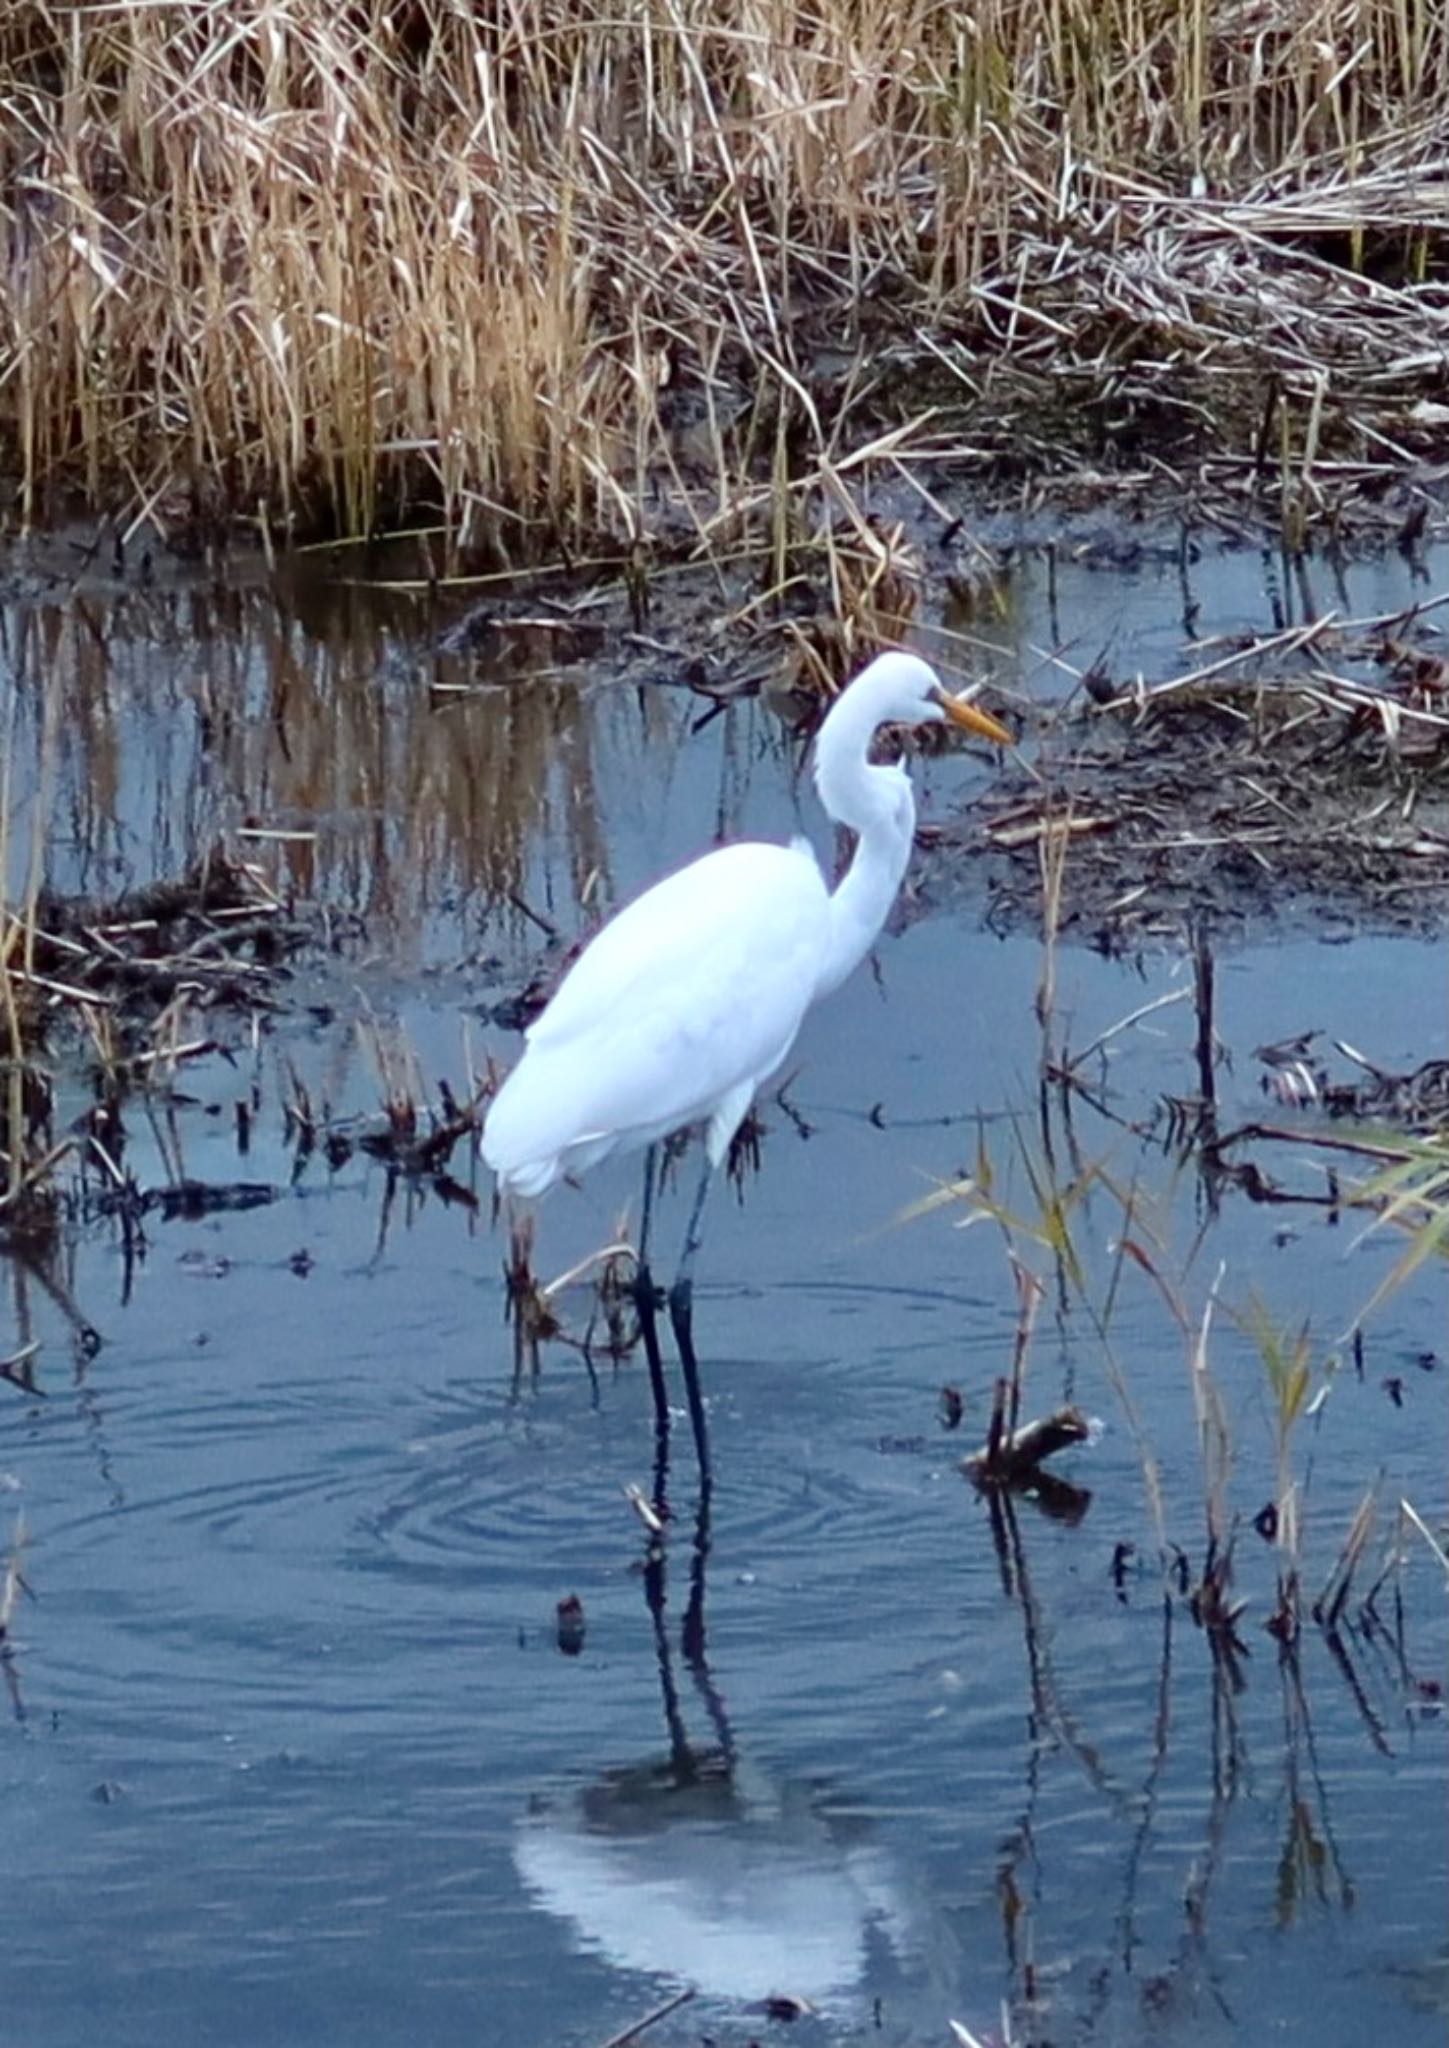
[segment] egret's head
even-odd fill
[[[916,725],[947,722],[961,730],[1001,745],[1013,745],[1013,735],[998,721],[966,700],[953,696],[944,687],[935,670],[919,656],[899,651],[889,651],[877,657],[850,683],[843,697],[852,700],[858,699],[873,712],[872,724]]]

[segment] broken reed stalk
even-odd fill
[[[1066,1407],[1017,1427],[1007,1427],[1007,1383],[998,1380],[987,1441],[983,1447],[962,1460],[962,1469],[980,1485],[1026,1486],[1040,1479],[1044,1461],[1064,1450],[1085,1444],[1091,1436],[1091,1424],[1078,1408]]]
[[[507,1257],[503,1269],[505,1286],[504,1313],[514,1332],[514,1390],[521,1385],[525,1375],[536,1376],[539,1369],[541,1344],[559,1334],[559,1321],[538,1280],[533,1264],[534,1219],[530,1214],[514,1220],[510,1228]]]
[[[1045,1461],[1063,1450],[1087,1442],[1092,1425],[1077,1407],[1069,1406],[1022,1424],[1021,1417],[1023,1391],[1037,1313],[1046,1291],[1042,1282],[1018,1257],[1008,1237],[1007,1250],[1018,1292],[1018,1316],[1010,1375],[996,1380],[986,1443],[961,1461],[961,1468],[978,1486],[1016,1488],[1047,1484],[1041,1469]],[[1076,1489],[1061,1489],[1084,1500]]]
[[[1303,1493],[1294,1470],[1293,1449],[1294,1433],[1299,1420],[1316,1412],[1327,1392],[1327,1384],[1314,1396],[1310,1331],[1307,1319],[1295,1328],[1279,1326],[1260,1297],[1254,1292],[1241,1319],[1259,1354],[1272,1399],[1272,1419],[1275,1443],[1275,1485],[1271,1534],[1278,1560],[1278,1602],[1267,1626],[1283,1645],[1294,1643],[1299,1632],[1303,1525]]]
[[[32,1592],[23,1572],[22,1566],[29,1539],[24,1513],[17,1515],[10,1547],[0,1571],[0,1643],[9,1643],[12,1621],[20,1596]]]
[[[1446,1588],[1449,1588],[1449,1553],[1410,1501],[1401,1498],[1399,1511],[1423,1539],[1430,1551],[1445,1574]]]
[[[1258,473],[1294,533],[1337,439],[1383,454],[1356,422],[1367,399],[1401,421],[1431,384],[1449,320],[1436,272],[1449,49],[1429,0],[1302,0],[1269,28],[1226,0],[1144,10],[1132,0],[985,0],[967,15],[920,1],[828,0],[804,13],[784,0],[570,0],[471,10],[440,0],[199,5],[96,0],[79,35],[65,11],[27,3],[0,14],[0,439],[28,523],[68,490],[124,508],[124,526],[327,525],[360,534],[403,505],[431,502],[458,539],[515,562],[600,532],[644,546],[660,492],[695,537],[701,509],[767,484],[755,517],[783,575],[800,511],[787,488],[802,459],[840,461],[839,419],[882,410],[920,363],[973,423],[965,445],[1050,462],[1062,438],[1061,401],[1110,395],[1113,415],[1183,422],[1229,395],[1258,421],[1265,375],[1275,378],[1278,443]]]
[[[1071,833],[1071,812],[1069,803],[1064,814],[1058,814],[1050,795],[1044,795],[1043,829],[1037,844],[1042,900],[1042,963],[1034,1007],[1043,1036],[1043,1060],[1045,1067],[1059,1064],[1050,1039],[1055,1007],[1057,942],[1061,924],[1067,862]]]
[[[1314,1619],[1330,1634],[1335,1630],[1349,1596],[1356,1571],[1372,1534],[1376,1517],[1378,1485],[1376,1480],[1366,1491],[1355,1512],[1342,1546],[1327,1580],[1312,1609]]]
[[[25,878],[18,905],[9,905],[6,868],[0,864],[0,1065],[5,1090],[0,1109],[0,1155],[4,1168],[4,1186],[0,1198],[0,1223],[30,1228],[42,1221],[50,1198],[53,1169],[70,1150],[69,1141],[51,1145],[51,1077],[34,1061],[43,1028],[37,1021],[43,979],[35,974],[39,903],[43,886],[49,800],[57,747],[59,692],[46,677],[35,784],[31,799]],[[12,771],[19,700],[11,694],[10,719],[0,774],[0,863],[8,859],[14,821]]]
[[[694,1988],[686,1988],[654,2008],[638,2020],[608,2038],[599,2048],[630,2048],[646,2031],[696,1997]]]
[[[1040,1279],[1013,1255],[1012,1266],[1018,1293],[1018,1321],[1014,1339],[1012,1366],[1006,1410],[1006,1428],[1015,1435],[1020,1424],[1023,1391],[1036,1317],[1045,1290]],[[993,1420],[993,1436],[999,1434],[995,1414]]]

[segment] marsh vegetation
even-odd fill
[[[496,12],[441,1],[65,7],[24,0],[0,24],[0,451],[23,522],[83,499],[125,533],[207,540],[371,531],[418,513],[439,527],[435,571],[477,551],[506,563],[639,551],[789,546],[839,514],[843,480],[927,453],[997,485],[1039,473],[1249,463],[1292,534],[1338,517],[1346,488],[1375,487],[1442,440],[1445,323],[1444,137],[1449,51],[1424,0],[1295,0],[1289,5],[992,0],[970,11],[863,0],[527,4]]]
[[[744,2043],[789,2020],[810,2040],[1220,2043],[1255,2035],[1442,2041],[1446,1600],[1443,1275],[1449,1213],[1443,966],[1449,827],[1443,519],[1449,48],[1419,2],[915,6],[631,0],[623,7],[23,5],[0,17],[0,690],[0,1764],[16,1893],[8,2003],[29,2041],[195,2039],[510,2040]],[[631,1282],[639,1218],[627,1163],[510,1229],[476,1163],[481,1112],[577,945],[646,880],[718,839],[818,829],[803,761],[841,676],[900,639],[1008,712],[1022,745],[1000,770],[925,747],[917,853],[888,933],[742,1129],[695,1313],[718,1480],[708,1495],[653,1436]]]

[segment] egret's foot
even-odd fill
[[[685,1274],[675,1281],[669,1295],[669,1310],[684,1377],[687,1398],[702,1483],[707,1489],[711,1476],[707,1423],[692,1332],[692,1280]]]

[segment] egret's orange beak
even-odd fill
[[[1005,726],[972,703],[951,695],[943,689],[936,691],[936,700],[950,722],[962,730],[1004,746],[1015,745],[1014,736]]]

